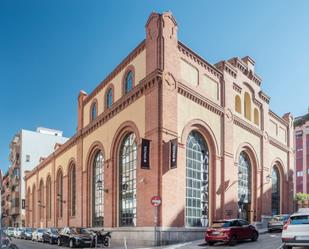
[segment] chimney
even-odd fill
[[[81,90],[78,97],[78,124],[77,131],[80,131],[83,127],[83,115],[84,115],[83,111],[84,107],[83,103],[85,98],[87,97],[87,93]]]

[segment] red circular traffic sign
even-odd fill
[[[151,199],[151,204],[155,207],[156,207],[160,206],[162,201],[161,200],[160,196],[153,196]]]

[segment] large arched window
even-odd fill
[[[136,178],[137,156],[137,146],[134,133],[131,133],[126,136],[122,142],[120,147],[119,162],[119,180],[120,184],[119,189],[120,194],[119,195],[119,220],[120,226],[136,226]]]
[[[101,151],[100,151],[95,154],[92,167],[92,173],[93,171],[92,180],[92,192],[93,210],[92,208],[93,215],[92,219],[93,227],[102,227],[104,224],[104,190],[103,192],[104,184],[104,160],[103,155]]]
[[[91,106],[91,121],[95,120],[97,116],[97,104],[95,101]]]
[[[57,207],[57,218],[62,218],[63,216],[63,184],[63,175],[61,170],[60,170],[57,175]]]
[[[238,168],[238,200],[239,210],[238,214],[239,218],[244,219],[249,221],[250,217],[249,218],[251,199],[251,163],[249,157],[246,152],[241,152],[239,157]]]
[[[76,214],[76,169],[75,164],[73,164],[70,166],[69,173],[69,210],[70,216],[75,216]]]
[[[235,98],[235,111],[241,114],[241,99],[239,95],[236,95]]]
[[[47,220],[50,220],[51,218],[52,205],[51,204],[52,193],[51,190],[52,190],[51,185],[51,179],[49,175],[46,181],[46,216]]]
[[[31,209],[32,215],[32,227],[36,227],[34,225],[36,221],[35,217],[36,215],[36,189],[35,185],[33,185],[32,192],[32,211]]]
[[[251,121],[251,98],[249,94],[249,93],[246,92],[244,96],[244,112],[245,118]]]
[[[44,185],[43,180],[40,181],[39,190],[39,194],[38,198],[39,197],[38,201],[39,213],[39,221],[43,219],[44,215]]]
[[[113,89],[111,88],[109,88],[106,94],[106,108],[110,108],[112,106],[113,102]]]
[[[125,94],[126,94],[130,91],[132,90],[133,86],[133,72],[131,71],[129,71],[126,76],[125,78],[124,89]]]
[[[186,148],[186,209],[185,216],[186,226],[193,227],[204,226],[208,226],[209,204],[209,152],[208,147],[203,137],[200,133],[196,131],[192,131],[189,135],[187,139]]]
[[[272,183],[272,215],[275,215],[280,214],[280,176],[278,168],[275,165],[272,169],[272,175],[271,179]]]

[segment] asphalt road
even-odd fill
[[[206,246],[203,240],[179,244],[161,247],[151,247],[157,249],[215,249],[213,248],[222,249],[232,248],[239,249],[281,249],[281,233],[268,233],[262,234],[256,242],[242,242],[238,243],[235,247],[230,247],[222,244],[218,244],[214,246]],[[55,249],[66,248],[64,247],[59,247],[55,245],[44,244],[40,242],[35,242],[16,239],[13,239],[13,243],[17,245],[19,249]],[[113,246],[113,245],[109,248],[116,249],[125,249],[125,246]],[[132,247],[128,246],[127,249],[133,249],[137,247]],[[145,247],[142,249],[150,249]],[[302,249],[301,247],[297,249]]]

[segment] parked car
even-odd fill
[[[45,230],[46,229],[40,228],[36,229],[32,234],[32,240],[34,241],[43,242],[43,234]]]
[[[16,238],[17,238],[18,229],[20,229],[18,227],[14,227],[14,232],[13,237]]]
[[[301,212],[295,213],[291,215],[287,222],[283,227],[282,234],[282,241],[284,244],[284,248],[289,249],[290,249],[294,246],[301,247],[309,246],[309,211],[303,210]]]
[[[20,239],[21,239],[21,235],[24,229],[25,228],[19,227],[21,228],[16,228],[15,235],[14,233],[15,236],[13,237]]]
[[[29,240],[33,239],[32,238],[33,229],[31,228],[24,228],[24,229],[21,234],[21,239]]]
[[[236,245],[238,241],[250,239],[250,240],[255,241],[258,239],[259,235],[257,229],[246,221],[241,219],[231,219],[225,220],[214,221],[211,227],[206,230],[205,236],[205,240],[210,246],[218,242],[222,242],[227,243],[231,246]]]
[[[49,228],[45,230],[43,234],[43,242],[49,242],[51,244],[57,243],[58,239],[59,231],[57,228]]]
[[[289,215],[287,214],[283,214],[279,215],[274,215],[268,223],[268,232],[271,232],[275,230],[282,230],[283,227],[287,221],[289,217]]]
[[[71,247],[69,248],[78,247],[90,247],[92,244],[93,240],[93,236],[91,232],[85,228],[79,227],[74,228],[72,227],[64,227],[59,234],[57,243],[59,247],[60,246],[65,245]]]
[[[13,237],[14,236],[14,232],[15,228],[13,227],[8,227],[6,233],[9,237]]]

